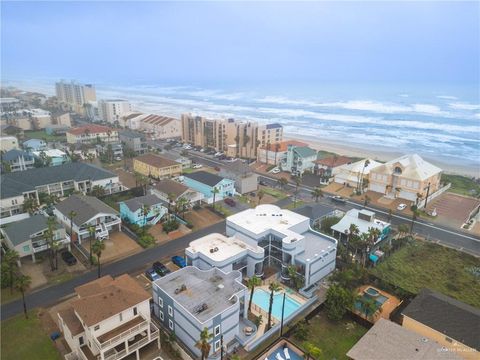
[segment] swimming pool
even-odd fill
[[[269,306],[270,293],[262,289],[256,289],[253,296],[253,303],[258,306],[268,314]],[[283,294],[279,293],[274,295],[273,303],[272,308],[272,316],[281,321],[282,313]],[[287,294],[285,298],[284,319],[289,316],[301,306],[301,304],[290,297]]]

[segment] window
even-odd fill
[[[84,340],[83,336],[80,336],[79,339],[79,344],[80,346],[84,345]]]
[[[220,333],[220,325],[217,325],[214,330],[214,336],[218,336]]]
[[[173,316],[173,310],[171,306],[169,304],[168,308],[168,312],[169,316]]]
[[[164,320],[164,315],[163,311],[159,311],[159,316],[162,321]]]
[[[23,245],[23,251],[25,252],[29,252],[30,248],[29,245],[25,245],[24,247]]]
[[[214,345],[214,350],[215,352],[219,350],[220,348],[220,340],[217,340]]]
[[[100,327],[101,326],[97,325],[94,327],[94,331],[96,331],[100,329]]]
[[[172,320],[169,320],[169,327],[172,331],[174,329],[173,322]]]
[[[139,313],[138,312],[137,307],[134,307],[133,310],[134,317],[135,316]]]
[[[119,320],[122,321],[123,321],[123,318],[122,313],[119,313]]]

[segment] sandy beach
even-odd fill
[[[306,136],[302,136],[285,133],[284,136],[284,140],[299,140],[309,144],[309,146],[317,150],[322,150],[332,152],[341,155],[357,157],[367,157],[376,160],[385,162],[404,155],[404,153],[393,149],[376,145],[372,145],[372,148],[367,149],[359,146],[341,143],[325,139],[314,138]],[[472,177],[480,177],[480,168],[474,165],[470,166],[453,164],[442,161],[437,158],[426,156],[419,154],[426,160],[443,169],[445,173],[462,175]]]

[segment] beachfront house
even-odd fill
[[[159,222],[168,211],[165,202],[163,201],[157,196],[153,194],[149,194],[149,195],[138,197],[123,201],[119,203],[120,215],[123,220],[131,224],[134,224],[142,227],[146,225],[153,225]]]
[[[287,154],[285,159],[280,162],[280,166],[283,171],[289,172],[293,175],[297,176],[301,176],[306,171],[313,173],[317,156],[317,151],[306,146],[301,146],[289,145],[287,149]]]
[[[343,156],[331,155],[333,156],[329,156],[315,160],[315,168],[314,172],[318,175],[324,179],[328,179],[335,175],[339,172],[340,167],[344,165],[351,164],[352,160],[351,158]]]
[[[337,168],[334,175],[334,179],[335,183],[336,183],[355,188],[359,187],[362,182],[366,186],[364,179],[368,179],[371,170],[381,165],[382,164],[372,159],[364,159],[359,161],[342,165]]]
[[[359,229],[359,234],[368,233],[369,229],[378,229],[380,234],[373,245],[375,245],[388,238],[391,230],[391,224],[377,219],[374,212],[364,209],[351,209],[345,213],[345,214],[337,224],[330,227],[335,237],[342,241],[347,241],[348,235],[351,225],[355,225]]]
[[[220,201],[227,197],[235,195],[235,182],[230,179],[223,178],[217,175],[204,171],[199,171],[184,175],[184,184],[190,188],[203,194],[204,196],[203,201],[209,204],[213,204],[214,192],[215,188],[217,192],[215,195],[215,201]]]
[[[309,145],[306,143],[294,140],[288,140],[283,142],[275,143],[268,143],[265,145],[258,148],[257,155],[257,161],[260,163],[264,163],[268,165],[274,165],[276,166],[283,161],[285,161],[287,154],[288,146],[292,146],[305,147]]]

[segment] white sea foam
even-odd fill
[[[449,106],[454,109],[459,110],[480,110],[480,104],[473,104],[460,102],[456,102],[454,103],[450,103]]]

